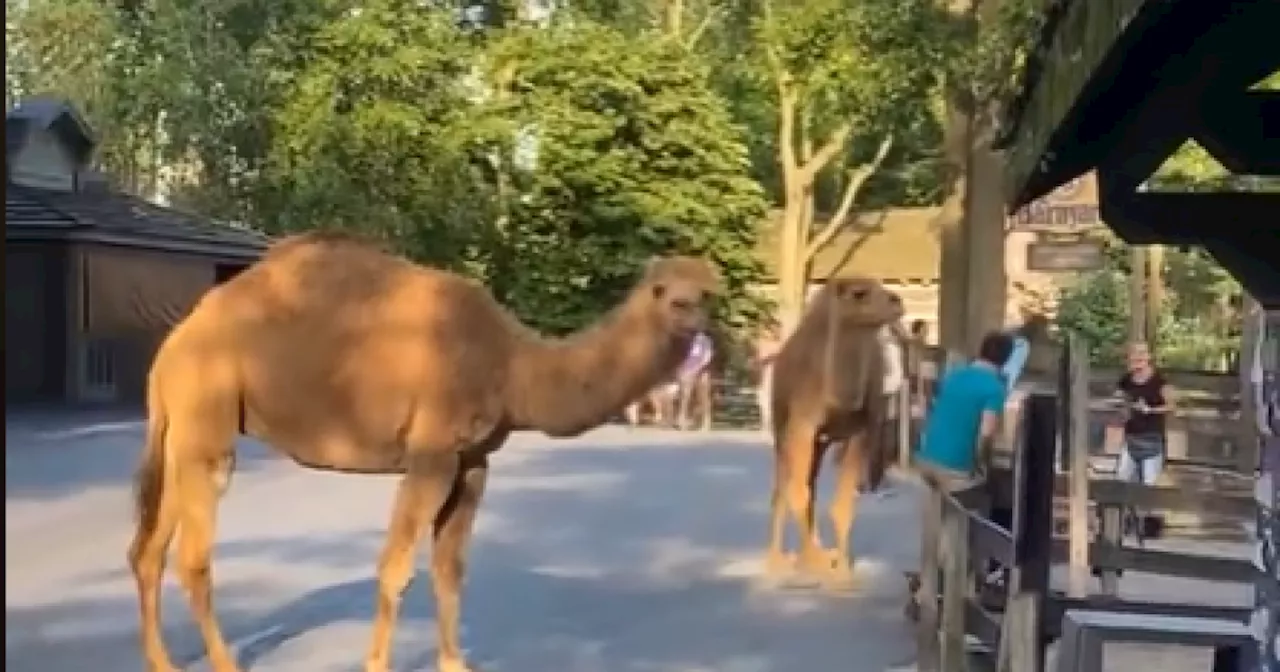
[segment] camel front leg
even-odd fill
[[[856,517],[860,486],[865,478],[865,451],[869,448],[867,432],[863,431],[843,440],[836,453],[837,482],[829,509],[829,518],[833,527],[836,541],[833,556],[833,571],[837,579],[851,579],[853,560],[850,553],[851,530]]]
[[[432,556],[432,577],[437,606],[438,650],[438,672],[471,672],[462,652],[459,633],[461,614],[461,596],[468,550],[475,519],[484,493],[488,471],[488,457],[464,459],[452,495],[435,520]]]
[[[802,571],[812,573],[821,573],[829,564],[823,551],[819,532],[814,520],[815,484],[821,462],[815,428],[806,425],[797,427],[802,423],[796,423],[786,431],[785,442],[781,447],[781,459],[785,460],[785,471],[784,496],[797,528],[800,543],[799,566]]]
[[[774,478],[770,506],[770,524],[768,545],[766,551],[766,575],[776,575],[788,568],[783,542],[784,538],[787,512],[785,495],[788,479],[788,465],[782,446],[775,447]]]
[[[412,456],[406,473],[399,486],[385,543],[378,569],[378,596],[370,646],[365,663],[366,672],[388,672],[391,640],[398,619],[400,603],[404,591],[412,577],[415,550],[427,525],[436,518],[450,496],[459,473],[460,461],[458,453],[452,450]]]

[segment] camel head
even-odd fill
[[[884,287],[879,281],[868,277],[853,277],[833,280],[828,283],[829,300],[835,317],[841,324],[877,327],[897,322],[904,315],[904,307],[900,296]]]
[[[672,256],[655,258],[649,262],[637,292],[642,308],[660,329],[679,339],[691,338],[698,332],[706,329],[711,298],[719,291],[719,279],[714,267],[707,261],[692,257]]]

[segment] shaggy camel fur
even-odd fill
[[[174,671],[159,631],[159,587],[168,546],[178,528],[178,572],[216,672],[238,669],[212,612],[210,568],[217,502],[232,476],[236,435],[257,437],[305,467],[349,473],[403,473],[378,567],[376,613],[364,669],[385,672],[401,597],[412,576],[415,547],[428,529],[432,536],[431,575],[438,611],[438,668],[443,672],[469,671],[459,644],[460,593],[467,547],[487,476],[488,458],[513,430],[534,429],[556,437],[575,436],[608,420],[627,404],[676,372],[694,334],[705,326],[707,297],[717,286],[714,270],[702,260],[682,257],[655,259],[623,303],[592,327],[564,340],[545,339],[517,322],[482,286],[452,274],[422,267],[347,237],[312,233],[282,241],[242,274],[209,292],[163,342],[149,374],[147,444],[137,478],[138,526],[129,554],[139,593],[142,647],[151,672]]]
[[[775,449],[775,470],[767,564],[770,573],[780,573],[789,563],[783,549],[786,507],[800,531],[799,569],[805,573],[839,581],[852,579],[852,566],[848,545],[860,485],[865,479],[872,488],[877,487],[887,466],[880,438],[886,411],[883,391],[884,355],[877,335],[881,327],[902,317],[901,298],[870,278],[851,278],[831,281],[820,291],[792,335],[785,342],[773,363],[772,408]],[[838,479],[829,514],[836,537],[834,553],[824,550],[814,517],[815,485],[825,454],[834,447]]]

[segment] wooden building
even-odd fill
[[[263,235],[160,206],[111,188],[89,165],[96,143],[91,129],[67,102],[49,98],[30,98],[6,114],[5,365],[6,403],[137,402],[143,398],[146,372],[159,341],[210,287],[231,277],[258,258],[268,241]]]
[[[852,275],[866,275],[879,279],[903,297],[907,322],[922,320],[929,326],[930,339],[936,341],[941,259],[940,231],[938,227],[939,207],[900,208],[862,213],[814,258],[812,269],[813,290],[828,278]],[[1027,263],[1028,249],[1043,229],[1060,228],[1058,224],[1030,227],[1016,218],[1028,218],[1026,212],[1010,218],[1004,260],[1007,283],[1005,317],[1009,325],[1022,323],[1025,311],[1051,303],[1062,275],[1030,270]],[[1069,198],[1059,195],[1046,200],[1051,204],[1034,212],[1037,217],[1045,216],[1044,209],[1057,220],[1061,208],[1087,209],[1092,203],[1092,213],[1071,225],[1076,228],[1095,228],[1100,225],[1097,215],[1097,195],[1089,175],[1084,187]],[[780,213],[775,213],[766,223],[760,239],[760,255],[769,269],[775,269],[778,251],[777,232]],[[819,216],[815,226],[820,228],[824,223]]]

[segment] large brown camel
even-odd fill
[[[149,374],[147,443],[137,478],[138,525],[129,554],[139,593],[142,647],[151,672],[173,672],[159,626],[159,588],[168,546],[179,528],[178,571],[215,672],[238,670],[213,613],[210,571],[217,501],[228,484],[234,464],[234,439],[240,434],[256,437],[306,467],[350,473],[403,473],[378,567],[376,611],[365,670],[385,672],[402,593],[411,579],[415,547],[428,528],[433,542],[430,570],[438,614],[438,664],[441,672],[467,672],[459,640],[460,592],[468,543],[486,480],[489,454],[499,449],[511,431],[534,428],[554,437],[571,437],[599,425],[677,369],[695,332],[705,327],[707,296],[717,288],[714,270],[702,260],[684,257],[656,258],[623,303],[590,328],[563,340],[544,338],[519,323],[481,286],[454,274],[422,267],[341,235],[310,234],[283,240],[244,273],[209,292],[163,342]]]
[[[804,573],[845,583],[853,577],[848,541],[856,510],[859,486],[865,481],[876,488],[887,467],[880,438],[886,411],[883,391],[884,353],[877,335],[881,327],[902,317],[901,299],[871,278],[852,278],[829,281],[821,290],[773,362],[772,407],[775,448],[775,472],[771,506],[771,526],[766,562],[771,575],[790,567],[782,545],[788,509],[799,531],[798,569]],[[815,486],[824,457],[833,448],[838,477],[829,513],[836,539],[834,552],[824,549],[814,517]]]

